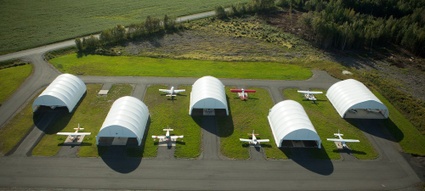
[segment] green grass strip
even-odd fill
[[[158,140],[154,141],[151,137],[153,135],[164,135],[165,133],[162,129],[169,127],[175,130],[169,133],[179,135],[184,135],[184,138],[177,140],[175,153],[175,157],[180,158],[195,158],[200,155],[201,137],[201,127],[197,124],[198,119],[190,116],[189,113],[189,107],[191,86],[179,86],[178,89],[186,89],[180,96],[176,96],[174,100],[171,100],[162,93],[157,90],[161,88],[166,89],[170,87],[163,85],[155,85],[148,87],[144,100],[149,109],[151,121],[145,143],[143,157],[155,157],[157,154]]]
[[[414,127],[411,122],[404,117],[390,102],[377,91],[372,91],[384,104],[388,108],[389,112],[389,119],[385,122],[387,127],[393,136],[395,140],[399,143],[402,148],[404,152],[416,155],[425,156],[425,136],[422,135],[417,128]]]
[[[249,159],[249,145],[240,141],[239,138],[249,138],[248,133],[252,133],[254,129],[256,134],[260,134],[256,138],[270,139],[269,143],[262,144],[262,148],[264,149],[267,158],[278,159],[286,158],[283,152],[278,148],[274,142],[272,133],[267,118],[269,110],[273,105],[273,102],[267,90],[262,88],[254,87],[250,87],[247,89],[255,89],[256,93],[249,93],[249,99],[245,101],[240,100],[240,99],[236,93],[231,93],[230,88],[239,88],[237,87],[226,87],[226,93],[228,96],[228,103],[230,111],[230,115],[227,117],[218,117],[219,132],[221,148],[221,153],[228,158],[237,159]]]
[[[153,76],[176,77],[201,77],[206,75],[210,75],[220,78],[266,79],[291,80],[305,80],[312,76],[310,69],[298,66],[294,64],[289,64],[273,62],[232,62],[214,61],[192,60],[184,60],[160,58],[117,56],[113,57],[109,56],[90,55],[78,58],[76,54],[69,54],[52,59],[50,62],[63,73],[68,73],[81,75],[108,76]]]
[[[7,100],[19,87],[31,73],[33,68],[31,64],[27,64],[25,65],[19,66],[2,69],[0,71],[1,80],[0,81],[0,85],[1,89],[0,94],[0,104]]]

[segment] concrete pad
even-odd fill
[[[85,136],[86,135],[81,135],[76,137],[72,137],[70,134],[69,137],[68,135],[64,143],[66,145],[80,145],[82,142]]]
[[[112,145],[119,145],[117,146],[121,145],[122,146],[127,144],[127,142],[128,138],[124,137],[116,137],[118,138],[114,138],[113,142],[112,140]]]
[[[98,95],[107,95],[109,91],[110,90],[100,90],[98,93]]]

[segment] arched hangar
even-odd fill
[[[140,146],[142,142],[147,124],[149,117],[149,113],[148,108],[143,102],[136,98],[130,96],[126,96],[118,99],[114,102],[96,138],[97,145],[123,145],[137,141],[137,145]]]
[[[291,100],[286,100],[280,102],[273,106],[269,113],[268,119],[277,147],[302,147],[317,148],[321,148],[321,140],[314,127],[302,106],[302,105],[295,101]]]
[[[387,107],[383,103],[362,83],[356,80],[352,79],[348,79],[336,83],[331,86],[327,91],[326,95],[338,113],[342,118],[353,118],[376,119],[381,119],[388,118],[389,114]]]
[[[69,74],[61,74],[36,98],[32,105],[33,112],[35,112],[39,106],[47,106],[52,108],[61,107],[67,107],[70,114],[74,109],[77,104],[86,91],[86,86],[84,82],[76,76]]]
[[[228,107],[227,102],[225,90],[224,86],[220,80],[214,77],[210,76],[204,76],[196,81],[192,86],[192,90],[190,94],[190,102],[189,115],[196,114],[209,115],[213,115],[218,112],[225,112],[226,115],[229,115]]]

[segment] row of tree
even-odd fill
[[[331,47],[342,49],[342,50],[351,48],[372,47],[375,45],[385,45],[385,43],[393,43],[403,46],[417,55],[425,56],[425,1],[413,0],[389,0],[385,1],[377,0],[364,0],[360,1],[350,0],[331,0],[327,1],[323,0],[282,0],[282,5],[286,6],[304,11],[302,18],[300,23],[305,27],[311,29],[313,38],[316,42],[324,48]]]
[[[102,31],[98,37],[92,35],[87,38],[79,38],[75,39],[76,47],[80,53],[94,53],[98,51],[105,51],[105,47],[117,45],[117,44],[131,40],[142,38],[161,33],[169,33],[174,32],[181,27],[174,21],[176,20],[165,15],[162,21],[159,19],[148,16],[144,23],[137,24],[133,24],[128,27],[121,25],[117,25],[116,27]]]
[[[215,11],[216,15],[217,18],[222,19],[226,19],[229,17],[236,16],[236,17],[245,15],[246,14],[262,13],[266,13],[271,10],[276,9],[275,0],[252,0],[251,2],[247,3],[239,3],[235,5],[232,5],[228,11],[224,11],[226,10],[221,6],[216,7]]]

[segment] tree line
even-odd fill
[[[181,26],[174,21],[176,20],[165,15],[163,20],[149,16],[148,16],[144,22],[137,24],[131,24],[130,26],[126,27],[122,25],[118,25],[113,28],[104,30],[100,33],[98,37],[93,35],[89,37],[85,38],[76,38],[75,40],[76,46],[79,52],[88,54],[93,53],[112,55],[117,54],[104,49],[107,47],[117,45],[126,41],[131,40],[147,37],[163,33],[171,33],[177,31]]]
[[[313,39],[323,48],[334,47],[342,50],[346,49],[367,47],[371,48],[375,45],[385,45],[385,43],[393,43],[401,46],[420,56],[425,56],[425,1],[421,0],[386,0],[384,1],[378,0],[282,0],[280,5],[299,10],[304,12],[302,16],[300,24],[312,30]]]

